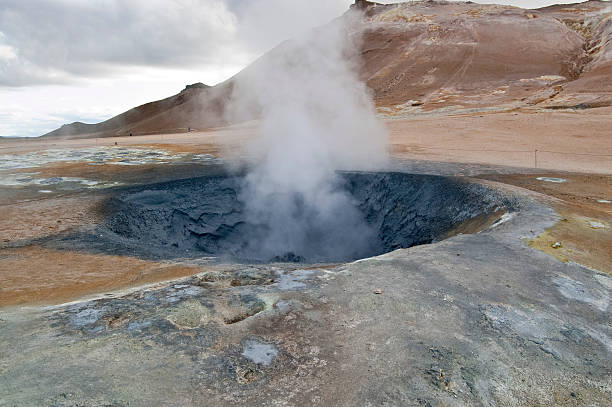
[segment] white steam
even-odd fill
[[[267,260],[276,256],[290,260],[291,254],[315,261],[318,257],[339,258],[356,257],[369,254],[377,243],[375,234],[363,219],[352,198],[344,189],[337,169],[361,170],[378,168],[386,162],[386,134],[383,126],[377,119],[368,89],[358,78],[360,15],[352,11],[341,18],[300,38],[282,44],[240,76],[234,90],[235,110],[241,113],[256,110],[261,117],[259,136],[249,147],[251,162],[241,198],[245,202],[248,222],[254,224],[259,232],[252,243],[261,258]]]

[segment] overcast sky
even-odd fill
[[[201,82],[213,85],[230,77],[256,58],[285,39],[298,35],[309,28],[326,23],[346,11],[353,0],[0,0],[0,136],[38,136],[73,120],[94,123],[107,119],[132,107],[178,93],[186,84]],[[533,8],[566,1],[524,0],[493,0],[477,2],[509,4]]]

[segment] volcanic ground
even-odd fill
[[[0,139],[0,406],[472,406],[612,406],[612,325],[610,315],[612,280],[612,157],[609,58],[610,18],[607,2],[591,1],[536,10],[490,5],[416,2],[395,7],[359,2],[366,8],[362,79],[368,83],[389,133],[389,165],[375,172],[338,171],[334,187],[350,196],[348,210],[360,214],[360,228],[342,228],[341,217],[311,229],[303,244],[288,251],[268,252],[263,245],[268,229],[247,216],[241,146],[255,138],[257,121],[228,125],[221,119],[232,81],[214,87],[190,86],[178,95],[134,109],[98,125],[72,124],[35,141]],[[330,244],[365,234],[367,244],[342,253],[324,250]]]
[[[164,149],[164,163],[149,163],[142,156],[160,156],[159,147],[141,148],[119,159],[141,159],[138,165],[117,165],[116,151],[92,162],[89,155],[62,151],[63,165],[39,163],[21,154],[22,166],[30,175],[3,189],[3,230],[10,231],[1,248],[2,301],[0,338],[3,405],[114,406],[280,404],[293,405],[606,405],[611,401],[609,300],[612,283],[609,266],[610,214],[600,210],[610,191],[610,177],[524,169],[486,165],[437,163],[396,158],[385,173],[341,172],[339,186],[350,192],[357,208],[375,232],[370,249],[344,258],[311,257],[308,251],[263,256],[243,238],[253,235],[241,214],[241,174],[227,170],[222,159],[193,161],[192,155]],[[78,179],[113,179],[118,185],[74,181]]]

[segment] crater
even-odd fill
[[[247,197],[242,192],[245,179],[241,176],[218,175],[187,179],[125,189],[106,203],[106,218],[95,238],[109,247],[121,247],[133,254],[145,257],[185,258],[206,257],[244,262],[289,262],[320,263],[343,262],[379,255],[397,249],[435,242],[459,233],[472,233],[490,226],[512,207],[511,203],[500,193],[488,187],[461,178],[403,173],[340,172],[335,187],[348,196],[347,207],[321,221],[305,225],[302,238],[285,247],[281,242],[271,246],[265,242],[270,228],[249,216]],[[358,221],[347,221],[345,213],[357,213]],[[317,217],[305,209],[298,217]]]

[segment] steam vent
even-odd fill
[[[346,2],[179,0],[168,2],[5,2],[0,9],[0,361],[0,407],[16,407],[419,406],[612,407],[612,3],[602,1],[556,5],[546,0],[490,5],[470,2],[418,1],[384,4],[361,0]],[[140,105],[164,88],[179,93]],[[244,58],[255,62],[236,69]]]
[[[241,196],[242,178],[222,176],[197,178],[130,189],[108,202],[107,208],[109,215],[104,225],[93,232],[102,250],[106,244],[112,253],[118,245],[143,256],[192,257],[213,256],[241,261],[268,262],[285,260],[310,263],[345,262],[378,255],[397,249],[441,240],[458,232],[462,225],[474,219],[497,221],[510,205],[508,201],[485,187],[446,177],[392,173],[343,173],[338,186],[348,192],[360,215],[359,223],[343,224],[339,213],[324,225],[308,225],[305,232],[313,238],[301,240],[299,246],[292,247],[281,244],[269,249],[262,247],[271,225],[250,223]],[[367,241],[362,245],[357,239],[348,250],[342,250],[339,242],[324,241],[328,235],[350,242],[354,233],[367,234]],[[320,245],[321,240],[328,246],[336,246],[334,251],[330,252]],[[350,208],[341,208],[342,213]]]

